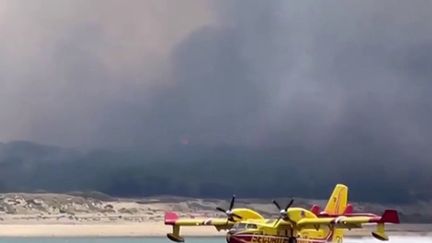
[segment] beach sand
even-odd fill
[[[103,199],[78,195],[43,193],[39,194],[11,193],[9,194],[0,194],[0,237],[142,237],[157,237],[164,236],[172,230],[170,226],[164,225],[163,219],[165,211],[174,211],[179,212],[180,217],[197,217],[204,218],[225,216],[215,210],[216,206],[226,205],[225,201],[221,200],[181,198],[175,197],[148,198],[130,199],[108,198]],[[389,225],[390,234],[427,234],[432,231],[432,224],[407,224],[403,225]],[[241,201],[237,202],[239,206],[254,208],[268,218],[273,218],[277,217],[274,206],[266,200],[247,200],[254,202],[246,204]],[[185,236],[225,236],[225,231],[218,232],[213,226],[203,226],[199,227],[182,227],[181,234]],[[349,231],[347,235],[360,236],[369,236],[372,229],[367,228]],[[374,211],[382,211],[380,207],[374,206]],[[311,201],[303,201],[305,208]],[[298,205],[303,203],[297,200]]]

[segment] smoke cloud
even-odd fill
[[[413,168],[431,169],[432,124],[432,36],[431,1],[370,1],[352,2],[330,1],[321,2],[303,1],[135,1],[12,1],[2,0],[0,4],[0,71],[1,78],[0,101],[1,116],[0,137],[5,141],[20,139],[76,147],[150,147],[162,150],[170,146],[222,146],[256,148],[262,150],[278,148],[302,151],[296,158],[300,161],[320,167],[334,167],[329,177],[349,180],[354,185],[360,185],[368,173],[387,186],[395,182],[410,181],[414,174],[419,175],[414,186],[424,188],[431,184],[431,177]]]

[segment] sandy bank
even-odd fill
[[[17,193],[0,194],[0,236],[27,237],[96,237],[100,236],[107,237],[143,237],[164,236],[171,231],[170,227],[163,224],[164,211],[178,211],[181,217],[225,217],[214,208],[228,204],[225,200],[213,199],[199,199],[170,197],[126,199],[118,198],[97,198],[65,194],[43,193],[39,194]],[[274,205],[263,199],[249,199],[244,201],[240,200],[236,202],[236,206],[256,209],[267,218],[278,218]],[[432,224],[409,224],[398,226],[389,226],[391,234],[428,234],[424,232],[432,232]],[[214,227],[182,227],[182,236],[224,236],[226,232],[217,232]],[[363,204],[355,206],[356,210],[363,211],[382,212],[386,207],[399,209],[405,217],[421,211],[418,207],[411,207],[401,208],[389,206]],[[325,201],[314,201],[297,199],[296,206],[309,208],[311,204],[325,205]],[[348,232],[349,235],[360,236],[369,236],[372,229],[361,229]]]

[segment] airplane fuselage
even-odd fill
[[[280,236],[266,235],[253,234],[245,233],[242,233],[238,234],[227,234],[226,241],[227,239],[227,243],[315,243],[338,242],[342,242],[341,238],[340,241],[333,241],[332,237],[329,234],[329,237],[324,239],[309,239],[297,237]]]

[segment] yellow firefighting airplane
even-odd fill
[[[176,213],[172,212],[166,212],[165,217],[165,225],[172,225],[173,229],[172,233],[168,233],[167,237],[176,242],[184,242],[184,238],[180,236],[180,226],[214,226],[218,231],[223,230],[227,230],[226,243],[323,243],[327,242],[340,243],[343,241],[343,236],[346,229],[362,228],[362,224],[376,224],[376,230],[372,232],[372,236],[379,240],[385,241],[388,240],[384,227],[385,223],[390,223],[399,224],[399,219],[397,211],[393,210],[385,210],[382,216],[369,213],[353,213],[353,208],[348,202],[348,189],[345,185],[337,184],[323,212],[320,212],[319,206],[314,205],[311,210],[295,207],[291,207],[293,200],[283,209],[277,202],[273,201],[280,213],[279,219],[266,219],[257,212],[253,210],[245,208],[234,208],[235,195],[232,199],[228,210],[223,209],[218,207],[217,209],[227,215],[227,218],[180,219]]]

